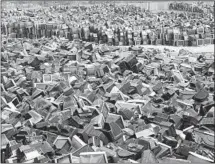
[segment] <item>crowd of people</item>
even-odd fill
[[[197,40],[207,38],[211,39],[211,43],[213,43],[214,23],[213,18],[206,14],[196,15],[193,13],[180,13],[182,14],[165,12],[153,13],[132,5],[120,6],[113,4],[95,4],[97,5],[85,6],[78,6],[74,7],[68,6],[52,6],[48,8],[43,8],[31,11],[23,11],[19,9],[15,11],[3,12],[2,25],[2,33],[7,36],[19,38],[33,38],[50,37],[53,35],[60,37],[64,37],[70,40],[79,39],[92,42],[101,43],[106,43],[109,45],[122,45],[120,46],[142,44],[144,45],[149,44],[177,45],[178,40],[182,41],[184,46],[193,46],[197,44]]]

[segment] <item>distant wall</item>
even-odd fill
[[[49,7],[54,4],[57,5],[83,5],[88,4],[88,1],[55,1],[57,0],[53,1],[4,1],[6,0],[2,1],[2,9],[9,9],[9,10],[17,8],[17,7],[23,9],[36,9],[42,7],[40,6],[45,7]]]
[[[163,10],[165,11],[169,9],[169,5],[170,1],[165,1],[163,2],[149,2],[149,10],[153,11],[158,10],[160,11]]]
[[[2,1],[2,8],[5,9],[12,9],[17,7],[22,8],[39,8],[40,6],[47,7],[51,6],[52,4],[63,5],[87,5],[87,6],[91,4],[101,3],[106,2],[104,1],[92,1],[94,0],[88,1],[66,1],[68,0],[60,1],[55,0],[53,1],[4,1],[6,0]],[[153,1],[110,1],[112,3],[119,4],[117,5],[122,5],[131,4],[136,6],[140,6],[145,9],[148,9],[152,11],[164,11],[168,10],[169,3],[174,2],[172,1],[163,1],[159,2]],[[207,2],[203,2],[211,5],[213,5],[214,2],[213,1],[209,1]],[[193,1],[186,1],[186,3],[193,3]],[[109,2],[109,1],[105,1],[107,2]],[[195,0],[194,4],[196,2]]]

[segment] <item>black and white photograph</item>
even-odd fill
[[[1,7],[1,156],[1,163],[145,163],[179,163],[215,163],[215,156],[214,133],[215,129],[214,62],[214,13],[215,1],[116,1],[112,0],[106,1],[40,0],[1,0]]]

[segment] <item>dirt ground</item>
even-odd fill
[[[205,52],[214,53],[214,48],[215,48],[213,44],[211,45],[204,46],[194,47],[178,47],[170,46],[154,45],[141,45],[141,47],[150,48],[157,48],[161,50],[163,50],[165,48],[176,51],[177,52],[182,49],[187,50],[193,53],[200,53]]]
[[[197,47],[181,47],[165,46],[159,46],[147,45],[144,47],[154,48],[152,47],[162,49],[167,48],[178,52],[180,49],[188,50],[189,51],[193,53],[209,52],[214,52],[214,45],[201,46]]]

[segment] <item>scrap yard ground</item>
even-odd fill
[[[127,1],[102,3],[94,1],[3,1],[2,5],[1,46],[1,163],[145,163],[185,163],[213,163],[215,159],[214,134],[215,129],[214,76],[214,19],[211,2],[209,7],[203,3],[193,2],[194,7],[190,6],[189,2],[168,1],[164,2],[132,2]]]

